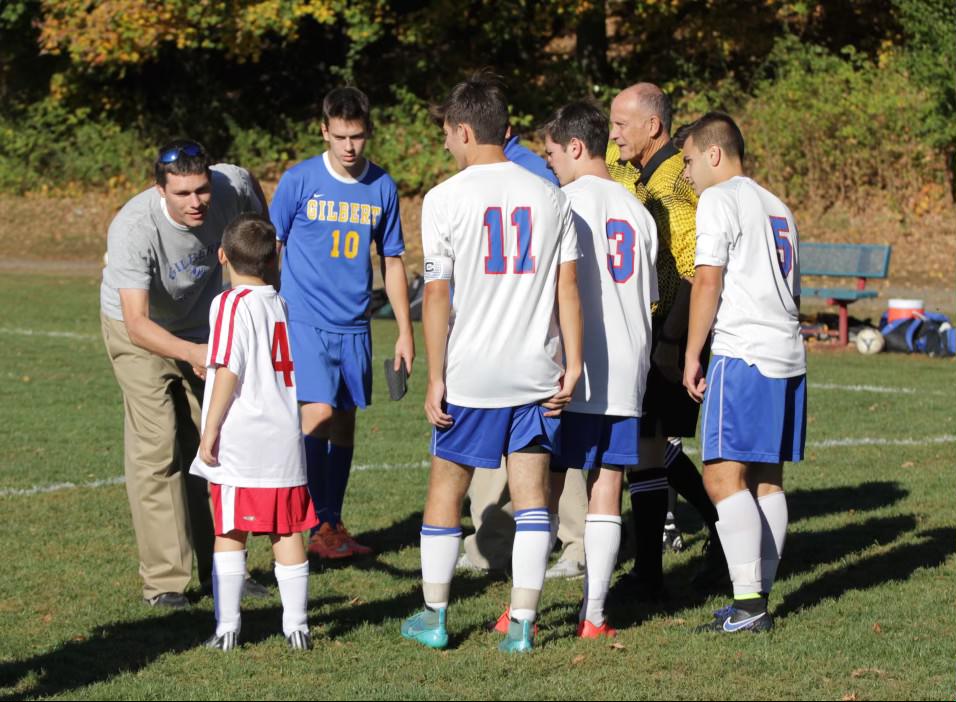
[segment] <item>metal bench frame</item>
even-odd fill
[[[826,298],[827,304],[839,306],[839,344],[845,346],[848,342],[848,305],[858,300],[878,297],[878,291],[865,289],[867,280],[887,278],[892,246],[869,244],[837,244],[801,242],[799,253],[800,276],[808,275],[856,278],[856,288],[814,288],[802,287],[800,296]]]

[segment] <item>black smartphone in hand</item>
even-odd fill
[[[407,380],[408,374],[404,359],[401,360],[399,371],[394,371],[394,359],[386,359],[384,363],[386,378],[390,399],[394,401],[401,400],[407,392]]]

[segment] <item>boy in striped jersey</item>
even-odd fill
[[[276,257],[274,226],[258,215],[239,216],[226,228],[218,255],[221,264],[228,270],[233,288],[216,296],[210,310],[210,332],[200,448],[189,472],[209,480],[216,537],[212,562],[217,628],[205,645],[225,651],[237,647],[240,628],[240,601],[245,571],[245,543],[250,533],[268,534],[274,547],[275,573],[283,606],[283,632],[292,650],[307,650],[311,646],[306,616],[309,567],[301,533],[317,523],[306,484],[305,461],[293,363],[289,349],[285,302],[266,280],[274,277]]]

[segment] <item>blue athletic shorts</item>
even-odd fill
[[[536,402],[515,407],[490,409],[480,408],[469,408],[448,404],[445,412],[453,417],[453,424],[447,429],[433,428],[431,453],[435,456],[469,466],[484,468],[500,468],[502,456],[519,451],[532,445],[538,445],[551,454],[558,448],[559,417],[544,417],[546,410]]]
[[[802,460],[805,443],[806,421],[806,375],[789,378],[769,378],[761,374],[758,369],[737,358],[714,356],[710,361],[701,422],[702,461],[706,462],[723,459],[741,462],[777,463],[786,461],[795,462]]]
[[[356,407],[364,408],[371,404],[372,376],[371,367],[371,340],[369,332],[345,333],[328,332],[302,323],[290,322],[288,326],[297,387],[297,397],[300,402],[328,404],[337,409],[347,411]]]
[[[560,417],[560,449],[551,462],[551,471],[563,472],[570,468],[590,469],[603,466],[620,467],[633,466],[638,463],[638,443],[640,432],[640,418],[634,417],[613,416],[563,411]]]

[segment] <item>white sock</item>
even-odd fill
[[[769,594],[773,585],[780,560],[783,552],[788,522],[788,509],[784,491],[780,491],[759,497],[756,503],[761,514],[762,532],[761,550],[762,566],[762,590],[765,594]]]
[[[434,609],[447,608],[449,600],[450,585],[458,558],[461,538],[461,527],[445,528],[423,524],[421,534],[421,556],[424,600],[427,607]]]
[[[274,566],[274,570],[280,593],[283,609],[282,625],[284,634],[286,638],[296,631],[308,632],[307,609],[309,565],[308,561],[295,565],[283,565],[276,562]]]
[[[621,538],[621,517],[617,515],[588,514],[585,521],[584,540],[586,567],[586,581],[582,616],[596,626],[601,626],[604,622],[604,606],[610,582],[615,566]]]
[[[239,632],[241,624],[240,604],[246,572],[245,564],[246,560],[246,550],[236,551],[217,552],[213,554],[213,583],[215,612],[217,625],[216,630],[216,636],[221,636],[228,632]]]
[[[761,592],[761,525],[760,512],[752,495],[748,490],[742,490],[715,504],[719,519],[716,526],[727,562],[735,597],[743,595],[751,595]]]
[[[544,507],[517,511],[515,515],[516,530],[513,545],[512,567],[513,581],[510,616],[517,621],[534,620],[548,562],[548,547],[550,539],[550,522],[547,509]]]
[[[548,553],[549,557],[553,551],[557,541],[557,537],[560,525],[560,521],[559,514],[549,512],[548,519],[549,517],[549,536]]]

